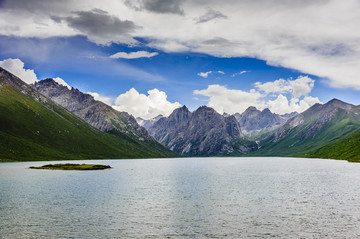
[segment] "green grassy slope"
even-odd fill
[[[72,159],[79,159],[122,158],[170,157],[177,155],[167,150],[161,152],[159,149],[136,142],[124,135],[118,135],[116,136],[102,132],[89,125],[66,110],[50,101],[39,103],[26,95],[21,93],[18,89],[10,85],[0,86],[0,157],[1,161],[51,160]]]
[[[273,136],[269,138],[262,142],[263,147],[257,151],[250,153],[249,156],[306,156],[308,151],[312,151],[320,148],[328,144],[338,140],[345,137],[360,128],[360,121],[352,118],[342,118],[341,112],[330,121],[325,124],[317,133],[311,136],[306,136],[306,131],[310,124],[311,123],[303,125],[287,130],[287,136],[274,143],[273,141]]]
[[[320,148],[306,152],[301,156],[308,157],[319,158],[338,159],[347,160],[351,162],[360,162],[360,128],[353,133],[345,137]]]

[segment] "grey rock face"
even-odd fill
[[[289,118],[294,117],[297,113],[293,113],[284,115],[280,115],[273,113],[267,108],[261,111],[256,108],[251,106],[241,114],[238,113],[234,114],[235,117],[239,123],[245,135],[254,136],[265,130],[273,130],[285,123]]]
[[[136,120],[138,124],[148,130],[150,127],[160,119],[164,117],[163,115],[159,115],[151,119],[147,120],[144,119],[140,117],[137,117]]]
[[[125,112],[119,112],[107,105],[99,101],[96,101],[91,95],[83,93],[77,89],[72,88],[71,90],[64,86],[59,84],[52,79],[45,79],[34,84],[33,87],[38,91],[52,100],[65,108],[93,126],[105,132],[116,130],[127,135],[132,138],[142,141],[146,140],[149,141],[154,141],[154,140],[143,127],[138,125],[134,117]]]
[[[216,112],[214,109],[204,106],[199,108],[194,112],[190,112],[186,106],[174,110],[172,114],[166,118],[164,117],[160,119],[149,128],[150,134],[161,143],[176,152],[183,155],[202,156],[206,156],[230,154],[236,150],[240,150],[240,147],[235,146],[236,142],[243,139],[243,135],[240,127],[234,116],[225,117]],[[245,151],[249,149],[245,147],[241,150]]]

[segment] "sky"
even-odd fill
[[[160,114],[167,116],[176,108],[185,105],[192,111],[203,105],[210,106],[220,113],[241,113],[252,105],[261,110],[268,108],[274,113],[283,114],[295,111],[302,112],[315,103],[325,103],[334,97],[355,105],[360,105],[360,1],[354,0],[341,1],[335,0],[226,0],[220,1],[208,0],[64,0],[0,0],[0,66],[14,74],[30,84],[46,78],[54,78],[58,83],[81,90],[121,111],[126,111],[137,117],[149,119]]]

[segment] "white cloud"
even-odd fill
[[[204,78],[208,78],[209,75],[212,74],[216,73],[224,75],[226,73],[222,71],[210,71],[206,72],[201,72],[196,75],[203,77]]]
[[[119,52],[110,56],[110,58],[119,59],[117,58],[131,59],[142,58],[146,57],[149,58],[158,55],[158,53],[156,52],[150,52],[152,53],[145,51],[138,51],[136,52],[132,52],[128,53],[124,52]]]
[[[112,107],[120,111],[124,111],[129,113],[136,117],[140,117],[144,119],[150,119],[155,117],[161,114],[167,116],[171,114],[173,110],[181,106],[180,103],[176,102],[172,103],[168,101],[166,93],[155,88],[148,91],[148,95],[141,94],[135,89],[133,88],[125,93],[118,96],[115,101],[115,105]]]
[[[62,78],[58,77],[54,78],[53,79],[53,80],[61,85],[66,86],[70,91],[71,89],[71,88]]]
[[[295,69],[306,74],[312,74],[323,78],[325,82],[334,87],[360,89],[360,81],[356,80],[360,74],[360,32],[357,28],[360,24],[360,2],[355,0],[343,1],[336,0],[316,1],[270,1],[266,0],[250,1],[237,1],[233,0],[215,1],[198,0],[165,3],[164,1],[138,1],[138,5],[130,7],[124,3],[129,1],[94,0],[58,1],[55,5],[53,1],[33,1],[4,0],[0,13],[0,35],[20,37],[33,37],[46,38],[56,36],[74,36],[80,34],[87,36],[89,40],[102,43],[128,43],[139,37],[148,40],[148,46],[169,52],[199,52],[216,56],[227,57],[253,57],[264,60],[271,65]],[[204,16],[204,9],[212,9],[217,13],[203,20],[201,24],[196,24],[200,16]],[[103,25],[90,24],[87,20],[91,17],[102,20]],[[222,15],[225,19],[217,18]]]
[[[88,94],[94,97],[94,99],[102,102],[110,106],[111,106],[112,102],[112,99],[109,97],[98,94],[100,93],[94,92],[86,92],[86,94]]]
[[[36,75],[32,69],[25,69],[24,67],[24,63],[19,59],[14,59],[11,58],[0,61],[0,67],[1,67],[6,70],[18,77],[25,82],[25,83],[30,84],[37,82],[38,80]]]
[[[241,90],[229,89],[227,87],[219,85],[209,85],[207,89],[201,90],[194,90],[193,94],[209,97],[209,101],[207,105],[213,108],[222,115],[225,112],[231,114],[244,111],[250,106],[254,106],[258,108],[264,108],[265,103],[262,99],[263,95],[259,92],[254,90],[247,92]]]
[[[315,80],[312,79],[307,76],[301,76],[294,80],[288,79],[289,80],[280,79],[273,82],[267,82],[263,83],[257,82],[256,81],[255,86],[258,90],[263,91],[268,94],[271,93],[292,93],[293,97],[298,98],[302,96],[305,96],[309,94],[314,86]]]
[[[196,75],[200,76],[204,78],[207,78],[210,73],[211,75],[212,71],[207,71],[209,72],[201,72]]]
[[[303,98],[305,99],[300,100],[297,98],[293,98],[289,101],[287,97],[281,94],[274,100],[269,100],[267,103],[268,108],[273,112],[277,113],[278,114],[283,114],[292,112],[296,111],[297,112],[302,112],[304,111],[316,103],[321,103],[319,99],[316,97],[307,96]]]
[[[280,114],[290,113],[295,111],[300,113],[304,111],[314,104],[317,103],[321,103],[317,97],[308,96],[314,86],[315,81],[308,77],[299,76],[296,80],[288,80],[280,79],[272,82],[260,83],[259,82],[254,85],[258,90],[252,89],[248,92],[235,89],[228,89],[227,87],[219,85],[209,85],[207,89],[201,90],[195,90],[193,93],[197,95],[202,95],[208,97],[208,106],[213,108],[221,114],[225,112],[230,114],[237,113],[241,113],[250,106],[254,106],[260,109],[269,108],[272,112]],[[290,102],[288,99],[289,96]]]
[[[245,74],[246,73],[250,71],[244,71],[246,70],[239,72],[238,72],[231,75],[231,77],[235,77],[239,75]]]

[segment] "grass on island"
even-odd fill
[[[38,167],[29,167],[32,169],[42,169],[61,170],[101,170],[111,168],[109,165],[105,165],[89,164],[71,164],[67,163],[69,164],[51,164],[45,165]]]

